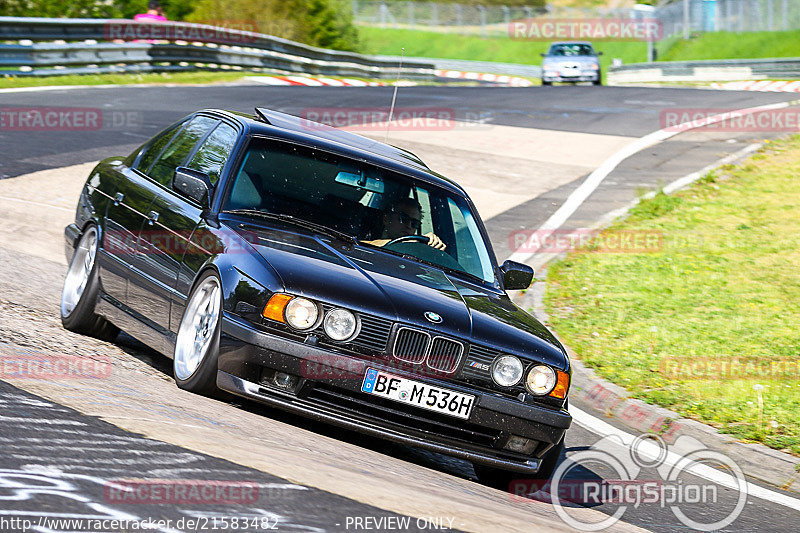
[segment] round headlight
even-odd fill
[[[288,324],[294,328],[301,330],[309,329],[316,324],[319,314],[319,309],[315,303],[305,298],[297,297],[291,300],[286,306],[285,311],[285,318]]]
[[[492,376],[495,382],[500,386],[509,387],[515,385],[521,380],[523,373],[523,365],[519,358],[511,355],[504,355],[496,360],[493,364],[492,369]]]
[[[332,339],[338,341],[343,341],[353,336],[356,332],[358,323],[355,315],[351,312],[345,309],[337,308],[329,311],[326,315],[324,319],[323,325],[325,333]]]
[[[557,382],[557,377],[555,371],[547,365],[536,365],[528,373],[526,380],[526,387],[532,394],[539,395],[545,395],[551,393]]]

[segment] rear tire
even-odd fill
[[[62,324],[65,329],[77,333],[91,336],[107,341],[113,341],[119,333],[119,329],[104,318],[94,313],[100,285],[96,257],[99,247],[97,226],[91,225],[84,232],[76,248],[69,266],[62,291],[60,310]]]
[[[515,480],[524,480],[527,484],[528,480],[533,480],[541,488],[551,477],[557,466],[564,449],[564,438],[556,445],[547,452],[543,459],[539,470],[536,474],[532,475],[498,469],[477,464],[473,465],[476,474],[480,482],[488,486],[498,489],[514,493],[516,492],[511,485]]]
[[[210,270],[197,281],[189,299],[178,330],[173,360],[174,379],[179,388],[203,395],[212,395],[218,391],[216,384],[222,311],[222,292],[220,280],[214,271]]]

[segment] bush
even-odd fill
[[[235,22],[257,22],[259,32],[289,39],[320,47],[354,51],[358,50],[358,36],[347,0],[200,0],[197,7],[187,20],[196,22],[225,19]],[[220,13],[225,13],[224,17],[220,17]]]

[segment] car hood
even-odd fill
[[[247,240],[279,275],[286,292],[304,296],[369,314],[382,316],[397,321],[532,358],[565,369],[567,360],[562,347],[550,332],[534,318],[517,307],[504,295],[460,280],[446,274],[440,269],[379,251],[371,247],[349,244],[325,237],[306,235],[275,228],[255,228],[248,225],[244,231],[248,232]],[[425,312],[433,312],[442,317],[441,323],[435,324],[425,318]]]

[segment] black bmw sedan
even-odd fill
[[[224,391],[357,431],[473,461],[479,477],[494,485],[522,475],[546,480],[555,468],[571,418],[566,407],[572,369],[564,349],[544,326],[512,303],[505,291],[529,287],[533,274],[528,266],[508,261],[499,267],[476,208],[459,185],[433,172],[410,152],[286,114],[259,108],[254,116],[214,110],[199,111],[163,131],[129,156],[104,159],[91,173],[80,196],[75,222],[65,229],[68,271],[62,295],[61,319],[67,329],[112,340],[120,328],[173,360],[176,385],[201,394]]]

